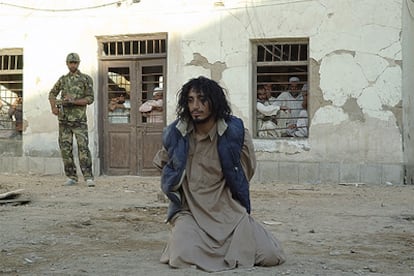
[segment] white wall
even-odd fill
[[[403,0],[293,1],[224,1],[224,7],[214,7],[213,1],[170,1],[152,0],[134,4],[130,0],[119,5],[77,11],[57,12],[17,8],[0,4],[0,36],[8,38],[0,40],[0,48],[24,47],[24,85],[25,105],[24,116],[29,126],[24,134],[24,151],[26,156],[46,158],[58,156],[56,119],[51,115],[47,97],[48,92],[60,75],[66,72],[64,60],[68,52],[77,51],[81,57],[80,69],[92,76],[96,85],[98,80],[98,57],[96,36],[161,32],[168,32],[168,67],[167,120],[174,120],[176,93],[185,81],[200,74],[213,77],[229,91],[234,113],[243,118],[248,127],[252,128],[252,52],[250,40],[260,38],[283,38],[310,37],[310,105],[311,123],[309,140],[255,141],[260,168],[256,178],[260,181],[268,179],[283,180],[284,166],[296,169],[299,163],[310,163],[310,167],[302,178],[315,178],[315,182],[319,182],[324,168],[331,165],[338,174],[337,181],[374,182],[378,179],[373,176],[379,171],[384,176],[389,169],[394,173],[393,182],[400,182],[403,158],[402,143],[402,62],[401,21]],[[57,9],[101,5],[108,1],[44,1],[36,1],[36,9]],[[93,156],[98,158],[98,109],[95,103],[88,110]],[[347,178],[347,171],[353,169],[349,165],[358,165],[358,173]],[[272,176],[265,167],[275,164],[280,168]],[[33,1],[13,1],[14,4],[32,6]],[[298,170],[296,178],[286,182],[302,182]],[[368,175],[364,174],[367,165],[372,171]],[[381,177],[378,182],[384,182],[386,177]]]
[[[413,76],[414,68],[414,55],[413,51],[414,39],[414,1],[406,0],[403,6],[403,58],[403,65],[404,69],[403,76],[403,107],[404,111],[403,114],[404,122],[403,126],[404,130],[404,160],[406,172],[406,184],[414,184],[414,109],[414,80]]]

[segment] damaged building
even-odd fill
[[[152,164],[152,158],[161,145],[161,133],[164,126],[175,119],[176,95],[182,85],[191,78],[203,75],[215,80],[226,89],[234,114],[242,118],[253,138],[258,166],[253,182],[296,183],[323,183],[414,184],[413,110],[414,66],[414,2],[410,0],[353,0],[339,1],[325,0],[187,1],[136,0],[38,1],[17,0],[0,2],[0,104],[0,173],[64,174],[58,143],[58,121],[49,108],[48,93],[59,77],[68,71],[65,62],[67,53],[75,52],[80,55],[80,70],[93,78],[95,101],[87,110],[90,143],[95,175],[159,175]],[[289,118],[283,117],[280,111],[261,119],[257,110],[258,92],[262,88],[278,106],[293,104],[297,106],[289,109]],[[152,122],[139,109],[140,105],[152,99],[154,88],[163,90],[164,107],[161,121]],[[127,105],[117,112],[108,107],[112,100],[123,96]],[[290,130],[300,123],[304,132],[300,135]],[[292,79],[296,82],[296,94],[292,93]]]

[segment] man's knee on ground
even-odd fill
[[[267,248],[259,250],[256,254],[256,265],[261,266],[276,266],[281,264],[285,262],[286,258],[282,250],[278,248],[271,248],[267,247]]]

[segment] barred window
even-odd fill
[[[131,37],[118,36],[104,37],[100,37],[101,42],[99,46],[102,58],[109,57],[154,57],[165,56],[167,51],[166,36],[165,34],[158,35],[151,34],[153,35],[143,35],[137,39],[131,39]]]
[[[23,129],[22,119],[23,109],[23,49],[0,49],[0,138],[21,138],[21,134]]]
[[[254,82],[253,97],[255,105],[255,138],[277,139],[283,137],[299,137],[304,138],[308,137],[308,114],[307,109],[308,87],[308,39],[288,41],[285,40],[279,41],[254,41],[255,60],[254,67]]]

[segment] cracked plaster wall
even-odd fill
[[[403,128],[404,152],[405,174],[405,183],[410,184],[414,184],[414,109],[414,80],[413,76],[414,68],[414,56],[413,52],[414,38],[414,1],[410,0],[406,0],[404,4],[403,15],[404,28],[403,29],[403,65],[404,69],[403,76]]]
[[[318,19],[313,19],[314,33],[308,32],[310,39],[310,126],[310,135],[308,141],[257,142],[258,148],[264,152],[259,154],[259,158],[292,161],[303,161],[375,163],[389,163],[402,164],[402,102],[401,9],[402,1],[316,1],[321,5],[313,9],[320,11]],[[312,26],[306,29],[312,30]]]
[[[305,162],[343,161],[356,162],[383,162],[401,164],[403,158],[402,147],[402,44],[401,40],[403,0],[357,0],[281,1],[273,6],[261,1],[247,4],[227,0],[223,9],[211,7],[211,0],[189,1],[181,0],[164,2],[154,0],[127,7],[107,8],[101,11],[86,11],[74,14],[74,21],[67,33],[62,33],[59,29],[65,29],[66,20],[60,15],[43,17],[41,13],[31,13],[29,17],[22,11],[2,9],[9,21],[1,20],[4,24],[0,34],[13,39],[0,42],[0,47],[23,47],[25,56],[25,99],[31,104],[26,104],[25,115],[28,125],[24,139],[25,154],[35,156],[57,156],[56,123],[50,116],[48,104],[45,96],[53,83],[65,70],[63,59],[66,53],[80,45],[70,37],[77,36],[83,43],[79,50],[82,59],[81,70],[92,75],[97,85],[98,79],[96,36],[161,32],[168,32],[167,89],[167,121],[172,121],[175,116],[176,93],[187,79],[200,75],[210,76],[228,90],[233,112],[244,120],[248,128],[252,129],[253,107],[252,53],[251,39],[309,37],[310,125],[310,139],[273,141],[254,140],[259,160]],[[97,158],[98,128],[97,105],[92,105],[88,110],[93,155]],[[44,41],[48,41],[48,47],[44,47]],[[48,56],[48,62],[44,62],[44,56]],[[51,24],[57,28],[49,30]]]
[[[256,139],[254,142],[259,162],[309,162],[324,163],[335,162],[355,164],[394,164],[401,167],[403,158],[402,145],[402,73],[401,37],[402,25],[401,19],[402,1],[327,1],[320,0],[303,3],[294,3],[272,7],[247,9],[242,13],[235,11],[228,17],[221,16],[216,19],[222,27],[215,26],[212,33],[182,33],[182,59],[177,63],[186,64],[181,69],[183,80],[202,74],[210,76],[228,89],[234,113],[242,118],[252,127],[253,112],[251,106],[252,82],[249,78],[252,72],[249,40],[253,38],[282,38],[309,37],[310,70],[310,139],[300,140],[268,140]],[[400,182],[397,175],[396,182]]]

